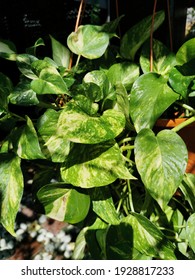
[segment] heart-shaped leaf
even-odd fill
[[[83,220],[86,216],[88,212],[90,204],[90,196],[66,185],[61,183],[56,183],[54,184],[50,184],[43,187],[38,191],[37,196],[40,202],[43,204],[46,215],[51,218],[61,221],[67,222],[72,224],[77,223]]]
[[[69,47],[72,52],[78,55],[80,55],[89,59],[95,59],[101,57],[104,53],[108,46],[110,37],[108,33],[102,31],[102,26],[88,25],[81,26],[78,28],[77,32],[72,32],[69,36],[67,40],[68,47]]]
[[[124,164],[121,152],[117,144],[113,140],[108,142],[104,142],[101,144],[88,145],[80,144],[75,144],[69,154],[66,160],[62,165],[61,172],[62,179],[66,182],[70,183],[75,186],[79,186],[83,188],[89,188],[96,187],[105,186],[113,182],[118,178],[129,179],[135,179],[130,173]]]
[[[131,92],[130,99],[130,115],[133,121],[136,131],[139,132],[143,128],[152,128],[156,121],[167,108],[178,99],[179,95],[174,92],[167,84],[167,80],[155,73],[146,73],[138,78],[133,85]]]
[[[156,137],[151,129],[142,129],[138,134],[135,141],[135,159],[137,168],[143,182],[146,188],[153,198],[158,202],[162,209],[164,209],[179,186],[183,178],[185,171],[187,163],[188,155],[187,151],[186,146],[181,137],[174,132],[170,130],[161,130]]]

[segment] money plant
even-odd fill
[[[51,35],[51,57],[39,55],[39,50],[44,48],[44,41],[39,39],[24,53],[18,54],[14,43],[1,40],[0,45],[0,58],[9,60],[10,67],[14,64],[13,73],[18,79],[17,83],[2,72],[0,76],[0,222],[11,235],[15,236],[15,221],[23,194],[27,169],[32,166],[34,173],[32,192],[35,212],[44,213],[50,218],[76,225],[80,230],[76,240],[72,259],[193,259],[195,255],[195,232],[194,228],[195,218],[195,175],[185,173],[188,155],[185,143],[177,133],[182,127],[155,132],[155,123],[160,116],[178,107],[188,109],[189,117],[183,126],[195,121],[194,110],[188,100],[193,100],[195,85],[195,38],[188,41],[174,54],[158,40],[153,40],[153,70],[150,69],[150,45],[148,41],[150,35],[152,16],[145,18],[129,29],[121,39],[117,35],[117,26],[122,17],[101,26],[93,25],[80,25],[77,30],[68,36],[66,46]],[[158,11],[153,24],[154,32],[164,20],[164,11]]]

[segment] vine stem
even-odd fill
[[[153,40],[154,24],[155,14],[156,12],[157,0],[154,0],[153,12],[152,19],[151,29],[150,36],[150,72],[154,71],[153,70]]]
[[[171,131],[177,132],[190,124],[194,122],[195,122],[195,116],[192,116],[192,117],[186,120],[182,123],[181,123],[175,127],[171,129],[173,130]]]
[[[130,184],[130,180],[127,180],[128,193],[129,203],[130,208],[132,212],[135,212],[133,202],[132,193]]]

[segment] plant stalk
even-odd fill
[[[194,122],[195,122],[195,116],[192,116],[192,117],[188,119],[182,123],[173,128],[172,127],[172,131],[177,132],[190,124]]]

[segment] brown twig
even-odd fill
[[[115,4],[116,8],[116,16],[118,19],[119,15],[119,5],[118,0],[116,0]],[[121,37],[121,33],[120,24],[119,22],[118,29],[119,33],[119,37]]]
[[[77,32],[78,28],[81,23],[82,15],[81,17],[81,13],[83,16],[83,10],[84,12],[83,6],[85,9],[85,0],[81,0],[80,3],[78,12],[77,17],[77,18],[74,31]],[[68,69],[71,69],[72,68],[73,58],[73,53],[71,53],[69,64]]]
[[[153,38],[154,24],[155,14],[156,12],[157,0],[154,0],[153,12],[152,17],[151,31],[150,36],[150,72],[154,71],[153,70]]]
[[[170,47],[171,52],[172,50],[173,52],[173,44],[172,29],[171,19],[170,8],[170,2],[171,1],[167,0],[167,10],[168,18],[169,32]]]

